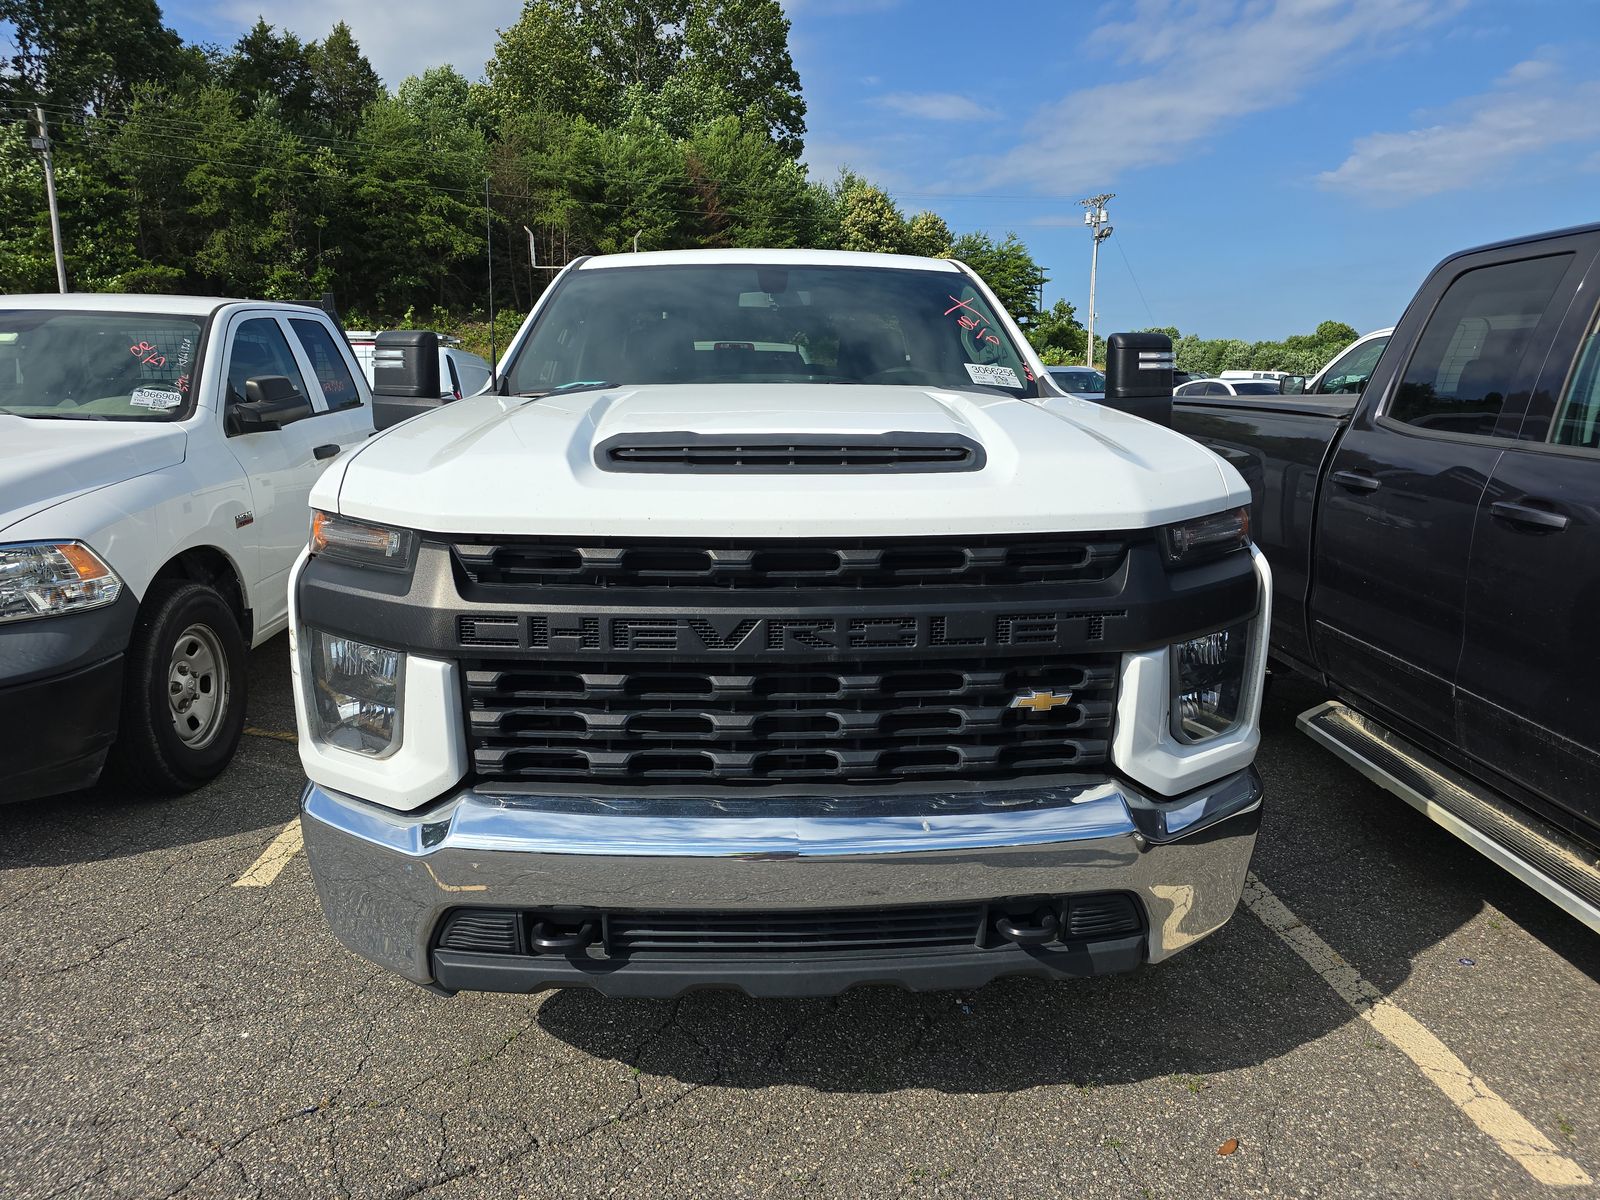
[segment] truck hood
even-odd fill
[[[1073,531],[1144,528],[1249,502],[1248,488],[1233,469],[1189,438],[1126,414],[1062,395],[1035,402],[994,394],[896,386],[775,384],[650,386],[530,398],[484,396],[451,404],[389,429],[324,475],[312,495],[313,504],[353,516],[435,532],[470,534],[788,536]],[[855,470],[845,473],[621,473],[596,466],[596,445],[618,434],[685,433],[704,435],[876,435],[902,433],[959,435],[982,444],[986,460],[981,470],[919,473]]]
[[[32,515],[84,493],[183,462],[187,436],[178,425],[113,421],[77,421],[23,418],[0,414],[0,532]]]

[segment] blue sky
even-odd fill
[[[1452,249],[1600,217],[1600,0],[1195,0],[948,2],[944,0],[784,0],[809,111],[806,161],[824,179],[846,164],[887,186],[908,213],[927,206],[944,215],[955,230],[1017,231],[1052,277],[1045,295],[1087,305],[1089,243],[1077,198],[1108,190],[1114,235],[1102,248],[1098,330],[1164,325],[1209,337],[1278,338],[1335,318],[1364,330],[1392,323],[1429,267]],[[169,0],[165,16],[187,39],[231,42],[258,14],[309,39],[345,18],[389,85],[440,61],[478,78],[496,37],[521,11],[515,0],[455,0],[447,5],[356,0]]]

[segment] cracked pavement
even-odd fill
[[[759,1001],[731,993],[698,993],[673,1001],[608,1001],[587,992],[436,997],[352,957],[325,930],[302,853],[267,887],[232,886],[295,814],[301,776],[292,744],[249,736],[232,768],[192,797],[149,802],[106,790],[0,808],[0,947],[4,1018],[0,1020],[0,1197],[810,1196],[1071,1197],[1548,1195],[1250,912],[1166,964],[1131,975],[1063,984],[1007,979],[977,991],[918,994],[862,988],[831,1000]],[[1292,718],[1323,697],[1303,683],[1279,677],[1269,698],[1261,760],[1270,805],[1253,868],[1262,881],[1369,982],[1411,1013],[1574,1161],[1600,1177],[1600,939],[1302,738]],[[250,726],[269,732],[293,728],[284,638],[254,652]]]

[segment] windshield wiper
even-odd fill
[[[613,382],[601,380],[586,381],[574,381],[548,390],[516,393],[520,396],[537,398],[557,394],[565,394],[579,391],[594,390],[601,390],[618,386]]]
[[[111,419],[101,414],[45,412],[20,412],[10,409],[0,409],[0,412],[26,419],[44,419],[67,420],[103,421]]]

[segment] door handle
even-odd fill
[[[313,452],[315,459],[322,460],[330,458],[337,455],[340,450],[340,445],[333,443],[320,445],[314,448]]]
[[[1490,505],[1491,515],[1514,525],[1553,532],[1563,530],[1569,525],[1569,518],[1565,515],[1528,504],[1509,501],[1497,501]]]
[[[1332,473],[1329,477],[1332,482],[1349,490],[1367,493],[1374,492],[1382,486],[1381,481],[1367,474],[1348,470],[1340,470]]]

